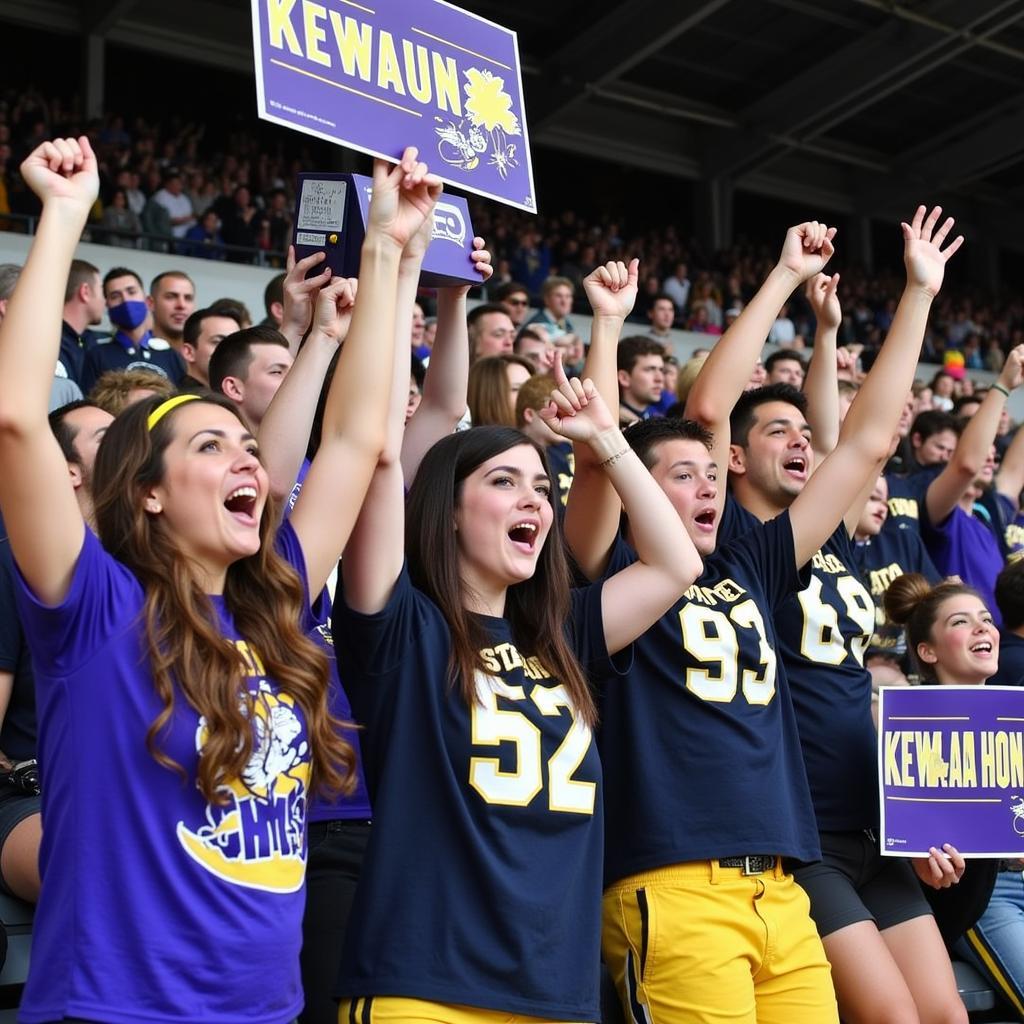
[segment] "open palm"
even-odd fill
[[[905,242],[904,258],[909,284],[921,287],[933,296],[937,295],[943,283],[945,264],[960,247],[965,239],[960,234],[943,249],[942,246],[955,223],[953,217],[948,217],[936,231],[936,225],[942,210],[937,206],[925,217],[926,208],[922,205],[917,208],[911,224],[901,224]]]

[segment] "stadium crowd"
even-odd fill
[[[473,258],[487,301],[467,310],[468,285],[420,295],[417,283],[440,185],[410,150],[395,168],[378,162],[359,279],[335,279],[320,254],[286,264],[267,288],[262,320],[175,265],[204,221],[246,225],[246,249],[288,250],[291,166],[244,150],[204,167],[200,132],[167,139],[111,116],[87,139],[47,137],[76,119],[55,103],[7,101],[0,111],[0,147],[8,212],[41,214],[25,266],[0,266],[0,696],[5,773],[0,794],[0,887],[38,905],[22,1021],[496,1022],[597,1021],[602,958],[629,1021],[965,1022],[949,952],[975,962],[1024,1021],[1024,894],[1021,861],[969,863],[940,836],[926,858],[883,858],[878,848],[878,779],[873,702],[878,685],[1024,684],[1024,436],[1006,415],[1006,398],[1024,382],[1022,307],[943,298],[944,268],[962,244],[951,219],[921,206],[903,225],[903,279],[831,273],[836,230],[814,220],[790,228],[778,253],[747,247],[706,259],[666,227],[638,238],[567,215],[542,223],[490,207],[477,211]],[[151,205],[160,204],[167,269],[148,282],[132,268],[132,236]],[[680,367],[664,343],[679,324],[708,334],[708,348]],[[963,355],[933,379],[914,379],[927,347]],[[83,231],[112,245],[104,267],[72,257]],[[977,358],[998,377],[982,390],[963,373]],[[584,307],[594,316],[587,340],[571,320]]]

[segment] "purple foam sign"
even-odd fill
[[[252,0],[252,20],[259,117],[369,154],[397,160],[406,146],[417,145],[422,159],[448,183],[534,213],[536,206],[516,33],[440,0],[283,0]]]
[[[927,855],[929,848],[951,843],[966,857],[1024,857],[1024,688],[971,686],[882,687],[879,702],[879,765],[881,784],[881,848],[884,855],[899,856]]]
[[[372,178],[351,174],[303,172],[298,175],[296,212],[293,229],[293,242],[298,260],[319,250],[325,252],[327,262],[336,276],[351,277],[357,276],[372,192]],[[471,258],[473,231],[467,203],[462,197],[443,194],[434,207],[430,242],[423,262],[420,283],[428,287],[438,287],[480,284],[482,279]],[[323,267],[314,267],[310,273],[318,273]]]

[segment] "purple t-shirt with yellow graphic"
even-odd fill
[[[304,901],[305,829],[310,760],[306,723],[299,707],[266,676],[258,653],[239,637],[221,599],[213,599],[224,641],[238,646],[251,670],[246,683],[255,700],[254,751],[241,778],[223,784],[224,804],[209,805],[196,786],[195,771],[206,735],[206,724],[180,693],[159,747],[185,770],[187,778],[158,764],[146,748],[146,732],[162,709],[149,668],[141,619],[144,595],[136,576],[103,549],[88,529],[66,599],[54,608],[39,603],[19,576],[18,604],[36,670],[40,762],[46,766],[42,813],[46,824],[39,856],[43,885],[34,925],[32,960],[19,1019],[28,1024],[70,1017],[124,1024],[189,1021],[278,1024],[292,1021],[303,1004],[298,962]],[[297,537],[286,522],[278,532],[278,550],[304,577],[304,560]],[[311,614],[301,628],[314,628]]]

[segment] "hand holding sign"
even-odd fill
[[[390,168],[385,161],[376,160],[374,164],[373,195],[370,203],[367,227],[367,238],[373,235],[380,239],[388,239],[402,250],[431,215],[442,189],[441,179],[428,173],[427,165],[417,160],[418,152],[415,147],[408,147],[404,152],[400,163]]]

